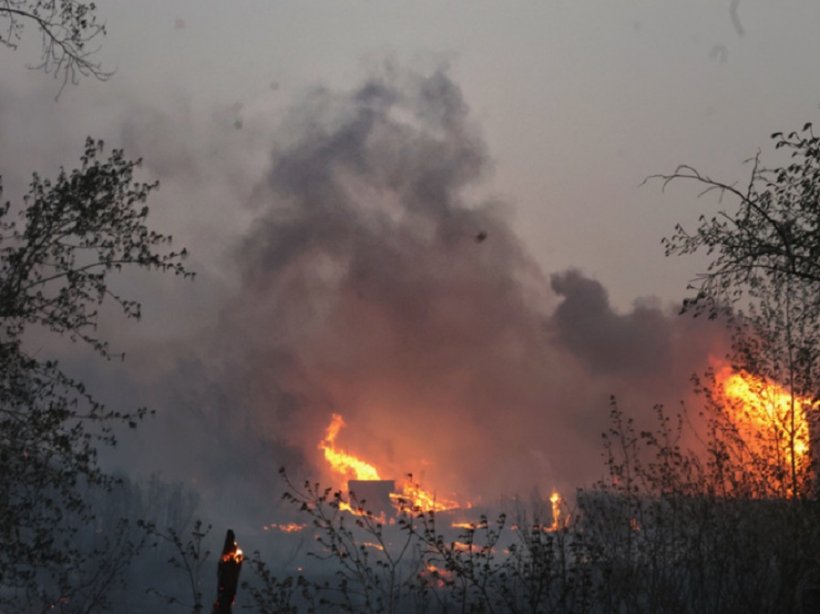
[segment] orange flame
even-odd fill
[[[221,560],[226,563],[231,561],[237,564],[241,564],[244,559],[244,555],[242,550],[236,547],[236,550],[225,553],[222,555]]]
[[[548,530],[551,531],[557,531],[560,527],[561,505],[562,499],[560,495],[557,491],[553,491],[550,497],[551,508],[552,512],[552,523]]]
[[[354,516],[367,517],[372,518],[372,520],[381,525],[394,524],[392,519],[388,520],[384,512],[376,514],[368,510],[364,507],[351,505],[351,503],[340,498],[337,502],[338,510],[347,512]]]
[[[345,423],[341,415],[333,413],[331,421],[327,428],[325,437],[319,444],[319,449],[323,450],[325,458],[335,472],[342,474],[346,479],[367,480],[380,480],[379,474],[376,468],[364,461],[335,447],[335,440]]]
[[[728,367],[717,373],[717,381],[726,401],[725,407],[746,448],[756,457],[774,463],[784,476],[803,476],[810,466],[810,429],[807,411],[812,405],[811,399],[792,395],[783,387],[762,377],[755,376],[746,372],[732,373]],[[794,497],[796,484],[792,483],[785,488],[789,497]]]
[[[452,551],[462,553],[478,553],[484,551],[488,551],[492,553],[496,552],[495,547],[489,547],[483,546],[477,543],[457,541],[454,541],[450,543]]]
[[[336,439],[345,423],[341,415],[333,413],[330,423],[326,429],[324,439],[319,442],[318,448],[323,451],[325,460],[329,463],[332,470],[347,480],[381,480],[380,474],[376,467],[350,453],[336,447]],[[411,479],[401,484],[401,492],[391,493],[390,498],[397,510],[444,511],[462,507],[458,502],[441,498],[434,493],[423,489]],[[347,503],[341,502],[340,509],[354,513],[359,512]]]
[[[389,496],[399,510],[408,508],[425,512],[435,511],[433,512],[445,511],[455,509],[462,507],[458,502],[437,497],[435,493],[424,490],[418,485],[409,480],[403,484],[401,493],[393,493]]]
[[[263,527],[263,531],[267,531],[276,530],[285,533],[293,533],[302,531],[308,525],[292,522],[279,524],[275,523],[267,525]]]
[[[419,576],[439,588],[444,588],[448,582],[451,582],[454,576],[454,572],[439,567],[431,563],[427,563],[422,571],[419,572]]]

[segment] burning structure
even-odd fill
[[[426,511],[443,511],[464,507],[456,501],[440,497],[434,492],[423,489],[418,483],[414,482],[412,475],[407,475],[407,479],[397,488],[394,480],[384,480],[375,466],[338,447],[335,441],[345,423],[341,415],[333,414],[330,422],[326,429],[325,436],[318,445],[333,474],[346,482],[348,493],[356,500],[348,502],[354,509],[362,507],[375,513],[387,511],[391,507],[400,508],[404,507]]]

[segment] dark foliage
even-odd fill
[[[75,83],[82,77],[92,77],[104,81],[112,75],[92,58],[97,49],[91,46],[105,35],[105,26],[98,21],[96,3],[74,0],[3,0],[0,5],[0,44],[12,49],[16,49],[28,27],[35,27],[41,36],[41,61],[33,67],[53,74],[62,81],[61,88],[70,82]]]
[[[35,175],[19,208],[7,203],[0,208],[0,455],[3,468],[0,479],[0,604],[8,595],[46,601],[69,590],[72,570],[80,566],[84,555],[72,541],[78,526],[89,519],[84,493],[85,487],[108,487],[114,482],[96,464],[99,445],[114,445],[116,425],[135,427],[147,411],[141,408],[128,413],[107,408],[95,400],[82,383],[67,376],[56,362],[31,355],[25,347],[30,335],[57,334],[84,343],[104,357],[110,357],[109,345],[96,334],[100,308],[105,302],[116,304],[128,318],[139,318],[139,303],[110,289],[110,275],[130,266],[189,276],[180,261],[186,253],[167,250],[171,239],[147,227],[148,208],[143,204],[156,185],[137,182],[132,178],[137,162],[127,160],[119,149],[101,159],[102,143],[87,140],[80,168],[69,172],[62,169],[54,182]],[[20,220],[11,220],[13,210],[19,212]]]

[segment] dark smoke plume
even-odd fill
[[[276,503],[275,471],[280,464],[327,481],[329,477],[316,446],[332,413],[342,413],[348,424],[339,439],[342,446],[377,464],[386,478],[401,479],[407,471],[443,495],[491,501],[499,494],[560,487],[567,490],[600,475],[599,436],[606,427],[609,394],[618,394],[631,409],[646,413],[655,402],[676,402],[689,396],[688,375],[704,368],[709,353],[719,352],[718,334],[645,301],[626,314],[613,312],[602,285],[574,270],[552,276],[551,286],[508,225],[505,203],[470,198],[491,167],[485,147],[459,89],[444,70],[424,75],[389,67],[348,93],[315,89],[285,120],[264,182],[253,192],[254,223],[233,252],[241,290],[219,308],[218,322],[201,338],[173,352],[175,365],[156,386],[168,445],[184,431],[187,444],[175,448],[173,465],[197,475],[198,484],[239,482],[233,506]]]

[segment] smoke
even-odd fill
[[[551,276],[551,287],[563,299],[550,318],[550,329],[555,342],[575,357],[586,371],[599,377],[613,377],[650,387],[655,394],[661,394],[672,383],[667,380],[669,374],[688,373],[711,352],[716,352],[724,340],[717,336],[719,326],[709,326],[691,318],[676,318],[672,312],[664,312],[654,300],[636,301],[632,311],[625,314],[617,314],[610,306],[605,288],[598,282],[588,278],[575,269]]]
[[[487,151],[459,89],[444,69],[426,75],[388,67],[348,93],[316,88],[286,118],[265,176],[253,192],[251,207],[255,217],[232,253],[231,269],[238,271],[237,293],[220,305],[218,321],[199,338],[174,351],[173,366],[154,387],[162,392],[157,402],[169,409],[161,420],[168,447],[178,456],[170,465],[196,473],[198,484],[218,484],[217,493],[233,483],[233,502],[262,497],[261,506],[274,505],[278,465],[338,486],[323,464],[317,446],[332,413],[342,413],[347,423],[338,444],[376,465],[385,478],[401,479],[407,472],[444,496],[490,502],[498,495],[578,486],[600,475],[599,436],[606,427],[609,395],[615,394],[644,414],[655,402],[675,402],[689,396],[688,379],[719,348],[717,331],[677,317],[650,301],[639,302],[629,314],[614,313],[603,285],[573,270],[546,278],[509,227],[509,205],[493,199],[472,198],[491,169]],[[175,449],[171,441],[184,431],[187,445]]]
[[[348,92],[316,87],[287,113],[275,133],[268,104],[244,105],[241,130],[230,114],[198,115],[185,106],[160,112],[142,104],[111,115],[118,128],[108,140],[145,159],[145,172],[161,177],[163,187],[152,201],[163,223],[189,247],[202,274],[187,291],[143,277],[129,278],[132,294],[168,315],[163,322],[124,329],[133,343],[126,363],[98,368],[78,357],[75,372],[112,407],[146,403],[158,415],[123,440],[117,462],[122,470],[138,473],[160,472],[200,490],[210,517],[247,518],[253,527],[280,517],[278,467],[337,486],[316,449],[333,412],[346,418],[337,444],[376,465],[386,479],[401,479],[407,472],[444,497],[492,503],[498,495],[560,489],[565,493],[602,475],[600,435],[606,428],[612,393],[630,413],[648,417],[652,405],[690,400],[689,374],[703,370],[710,354],[722,354],[724,342],[716,325],[679,317],[651,300],[639,300],[628,313],[615,312],[602,284],[576,270],[546,276],[510,227],[510,204],[483,195],[493,164],[460,89],[444,68],[422,74],[388,64]]]

